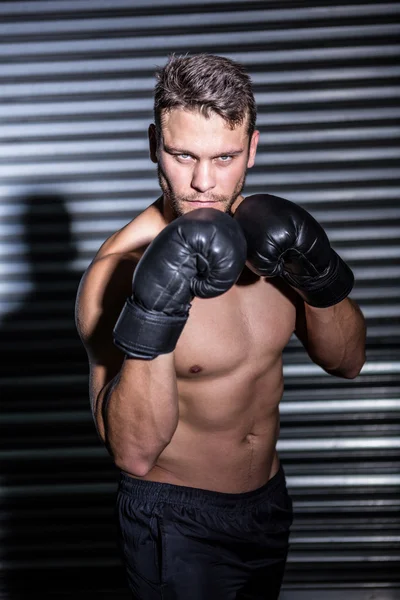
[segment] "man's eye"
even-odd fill
[[[224,156],[220,156],[219,159],[223,162],[229,162],[232,158],[232,156],[226,155],[222,155]]]
[[[187,160],[191,158],[192,157],[188,154],[180,154],[176,156],[179,156],[177,157],[183,160]]]

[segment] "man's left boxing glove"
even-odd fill
[[[234,215],[234,219],[239,223],[246,237],[248,251],[247,264],[257,274],[263,277],[280,276],[301,295],[305,302],[316,307],[325,308],[336,304],[348,296],[354,286],[354,277],[350,268],[331,247],[327,235],[322,227],[305,209],[294,203],[276,196],[265,194],[259,194],[248,197],[241,202]]]

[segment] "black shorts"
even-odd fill
[[[135,479],[122,473],[117,498],[117,513],[123,558],[126,567],[129,586],[136,600],[234,600],[278,599],[288,551],[289,528],[292,522],[292,503],[287,491],[284,473],[281,466],[279,470],[263,487],[247,493],[232,494]]]

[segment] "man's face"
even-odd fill
[[[158,164],[158,172],[159,182],[163,193],[164,203],[172,210],[173,216],[179,216],[200,207],[210,207],[229,213],[233,205],[243,189],[247,168],[253,167],[259,134],[255,131],[250,141],[247,132],[247,122],[231,130],[226,121],[213,112],[207,119],[197,111],[189,111],[181,109],[175,109],[163,115],[160,139],[157,144],[154,126],[150,127],[150,147],[152,160]]]

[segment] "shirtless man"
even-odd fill
[[[149,127],[150,157],[157,166],[162,196],[126,226],[105,241],[82,278],[77,298],[76,323],[90,363],[90,399],[97,429],[121,474],[117,503],[122,550],[134,599],[218,600],[278,598],[286,560],[292,509],[276,448],[279,432],[279,404],[283,391],[282,352],[294,331],[315,363],[334,376],[356,378],[364,363],[365,327],[361,310],[348,296],[354,283],[351,271],[332,249],[322,227],[303,209],[292,202],[266,194],[242,198],[245,174],[254,164],[259,134],[255,127],[256,111],[250,79],[241,66],[220,56],[172,57],[158,75],[155,96],[155,123]]]

